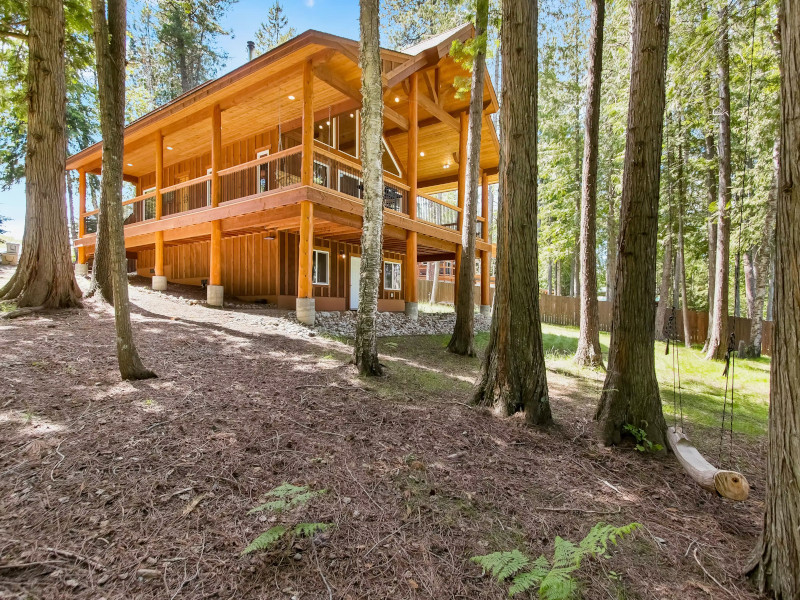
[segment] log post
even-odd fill
[[[314,118],[313,111],[313,70],[311,61],[309,60],[304,64],[303,73],[303,96],[302,119],[302,148],[301,185],[311,185],[313,181]]]
[[[161,190],[164,187],[163,182],[163,172],[164,168],[163,159],[163,134],[159,130],[155,135],[155,160],[156,158],[155,179],[156,194],[155,201],[155,220],[161,220],[163,213],[163,196]],[[155,250],[154,273],[152,280],[152,289],[162,291],[167,289],[167,280],[164,274],[164,231],[155,231]]]
[[[460,116],[459,152],[458,153],[458,180],[457,203],[459,210],[457,221],[458,225],[458,232],[461,233],[464,225],[464,215],[466,188],[467,152],[467,144],[469,120],[468,111],[463,111]],[[455,257],[454,290],[454,302],[458,295],[458,290],[462,248],[461,244],[456,244]]]
[[[409,217],[413,220],[417,219],[418,167],[419,150],[418,145],[418,74],[414,73],[409,77],[408,116],[409,123],[408,138],[407,177],[409,187],[408,208]],[[406,258],[405,312],[407,316],[413,319],[418,319],[417,244],[417,232],[407,230],[406,237]]]
[[[79,169],[78,173],[79,189],[79,212],[78,239],[84,237],[85,233],[86,194],[87,190],[86,183],[86,173],[84,169]],[[77,261],[75,269],[77,275],[83,275],[84,276],[88,274],[88,266],[86,256],[86,250],[84,246],[77,246]]]
[[[301,209],[298,262],[298,296],[296,302],[297,319],[301,323],[312,326],[315,320],[315,301],[313,297],[313,231],[314,227],[313,220],[313,203],[309,201],[303,201],[299,204]]]
[[[224,288],[222,284],[222,232],[220,220],[213,220],[210,244],[210,264],[209,281],[207,287],[207,304],[214,306],[223,306],[224,300]],[[212,128],[211,151],[211,207],[218,207],[221,199],[221,189],[219,171],[222,167],[221,113],[220,105],[216,104],[212,108],[211,112]]]

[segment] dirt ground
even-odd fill
[[[598,520],[620,525],[638,520],[644,527],[604,559],[588,561],[578,573],[585,598],[756,598],[741,574],[758,533],[763,502],[763,439],[739,440],[750,461],[751,500],[736,504],[709,496],[690,482],[672,457],[644,455],[628,447],[608,449],[598,443],[592,418],[597,389],[579,379],[548,371],[555,426],[546,432],[526,427],[520,418],[503,419],[467,405],[479,360],[416,352],[412,337],[381,342],[388,375],[379,381],[361,381],[348,363],[349,347],[287,322],[282,313],[265,309],[213,309],[189,303],[184,289],[157,295],[138,283],[131,290],[136,341],[145,364],[159,373],[158,379],[132,383],[118,380],[111,309],[90,299],[82,309],[38,314],[0,323],[0,598],[372,598],[504,598],[508,593],[468,560],[473,555],[518,548],[533,556],[551,555],[555,536],[579,541]],[[335,528],[314,538],[239,557],[249,542],[272,525],[266,515],[246,513],[283,481],[329,491],[292,517],[334,523]]]

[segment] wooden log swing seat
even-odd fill
[[[678,461],[691,479],[708,491],[729,499],[742,502],[748,498],[750,486],[745,477],[740,473],[734,471],[718,469],[708,462],[691,443],[680,427],[669,427],[667,434],[668,444]]]

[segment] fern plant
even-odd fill
[[[616,545],[618,540],[639,528],[640,523],[632,523],[619,528],[601,522],[596,524],[583,540],[577,544],[556,536],[552,564],[543,554],[533,561],[523,553],[518,550],[507,551],[472,557],[472,561],[476,563],[501,583],[510,578],[509,596],[537,589],[539,597],[544,600],[566,600],[575,596],[579,585],[572,575],[579,567],[586,556],[606,556],[609,544]]]
[[[637,443],[636,443],[635,447],[637,451],[645,453],[655,453],[660,452],[663,448],[662,444],[655,443],[648,439],[646,431],[631,424],[626,424],[623,429],[634,437]]]
[[[247,514],[252,514],[265,511],[271,512],[277,515],[305,505],[313,499],[327,493],[327,490],[311,490],[306,486],[297,486],[285,483],[265,493],[265,497],[273,499],[251,509]],[[259,535],[240,553],[243,556],[252,552],[271,548],[279,541],[289,536],[290,540],[299,537],[311,537],[318,533],[325,531],[333,527],[333,523],[305,522],[285,523],[276,525]]]

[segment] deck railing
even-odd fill
[[[162,216],[167,216],[209,206],[211,197],[210,186],[211,175],[209,174],[197,178],[162,188]]]
[[[288,149],[231,167],[219,171],[221,187],[221,203],[243,198],[256,194],[288,187],[300,183],[302,154],[302,149],[299,145]]]
[[[462,209],[457,206],[442,200],[423,194],[418,194],[417,199],[417,218],[426,222],[453,230],[458,230],[459,218]]]
[[[363,188],[362,167],[360,161],[336,151],[325,147],[317,141],[314,152],[313,185],[337,191],[361,200],[363,196]],[[384,208],[407,214],[409,213],[408,202],[409,187],[399,178],[384,171]]]
[[[123,224],[127,225],[141,222],[155,218],[156,214],[156,210],[155,190],[123,202]]]

